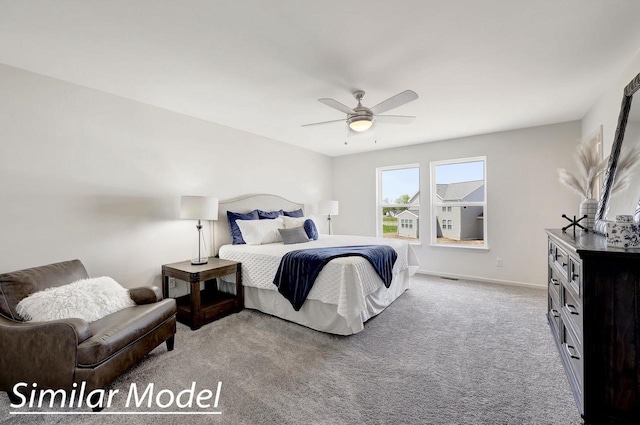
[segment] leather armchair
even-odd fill
[[[156,287],[145,287],[130,289],[130,296],[137,305],[122,310],[90,323],[82,319],[76,318],[44,322],[24,322],[14,310],[19,301],[30,294],[51,287],[59,286],[89,277],[80,260],[73,260],[4,274],[0,274],[0,340],[2,344],[0,351],[0,391],[6,391],[13,403],[18,398],[12,393],[15,383],[23,382],[29,385],[36,382],[39,389],[58,389],[71,390],[73,383],[85,382],[87,393],[95,389],[106,388],[112,381],[166,340],[168,351],[173,350],[176,327],[176,304],[174,299],[162,299],[162,291]]]

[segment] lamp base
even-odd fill
[[[208,258],[200,258],[202,259],[194,258],[196,259],[192,259],[191,262],[192,265],[200,265],[207,264],[208,262]]]

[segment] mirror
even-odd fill
[[[602,187],[595,220],[603,220],[607,218],[614,219],[616,214],[633,214],[640,194],[632,188],[637,188],[638,184],[632,184],[627,193],[617,194],[615,201],[610,204],[612,187],[614,187],[616,171],[623,143],[640,143],[640,99],[637,100],[636,105],[632,107],[633,94],[640,89],[640,74],[639,74],[625,87],[616,130],[607,168],[604,174]],[[599,225],[595,227],[599,233],[604,233]]]

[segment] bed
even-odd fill
[[[303,204],[295,203],[274,195],[249,195],[219,202],[219,220],[215,222],[213,231],[214,251],[222,258],[242,262],[242,282],[244,289],[245,307],[253,309],[297,323],[319,331],[343,335],[353,334],[363,330],[365,322],[382,311],[410,287],[410,277],[418,268],[417,258],[408,242],[398,239],[337,235],[320,235],[318,240],[297,244],[286,245],[281,242],[262,245],[232,245],[226,211],[246,213],[256,209],[267,211],[292,211],[306,208]],[[290,302],[278,292],[273,280],[283,255],[294,250],[347,245],[389,245],[397,252],[397,259],[393,267],[393,278],[388,289],[369,262],[363,257],[345,257],[332,260],[324,266],[300,311],[295,311]],[[224,277],[219,283],[220,290],[233,293],[235,289],[234,281]]]

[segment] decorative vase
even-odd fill
[[[595,217],[598,205],[598,200],[594,199],[586,199],[581,202],[580,207],[579,217],[587,216],[587,218],[582,221],[581,224],[590,231],[593,231],[594,227]]]

